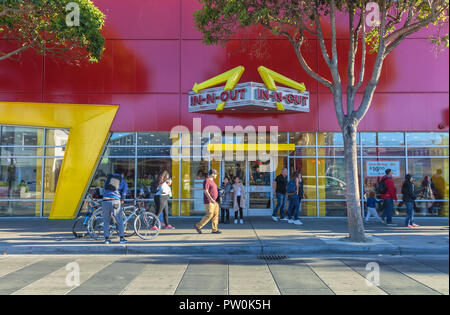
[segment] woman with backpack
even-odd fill
[[[295,172],[292,177],[292,179],[288,182],[287,187],[287,193],[289,205],[288,210],[288,223],[292,223],[298,225],[302,225],[303,223],[299,219],[298,215],[300,206],[300,200],[303,196],[303,183],[301,180],[301,172]]]

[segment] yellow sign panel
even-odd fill
[[[49,219],[71,219],[76,216],[78,208],[87,189],[91,178],[101,154],[103,148],[108,138],[110,128],[119,106],[109,105],[88,105],[68,104],[0,102],[0,124],[59,128],[70,129],[68,141],[66,146],[64,158]]]

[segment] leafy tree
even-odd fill
[[[100,32],[104,24],[105,15],[89,0],[0,0],[0,38],[8,39],[18,44],[10,51],[0,51],[0,60],[17,57],[19,53],[28,49],[33,49],[41,54],[59,56],[71,61],[87,60],[91,62],[98,62],[104,50],[104,39]]]
[[[278,35],[289,40],[303,69],[313,78],[329,89],[333,97],[338,122],[343,133],[344,143],[347,190],[346,197],[350,241],[365,241],[364,227],[362,223],[358,177],[356,139],[358,125],[368,111],[379,80],[385,58],[408,36],[431,25],[435,25],[438,32],[430,38],[436,45],[448,47],[448,34],[440,34],[448,22],[448,0],[293,0],[199,0],[203,7],[194,14],[196,25],[203,35],[203,39],[206,44],[226,43],[231,36],[241,29],[253,25],[261,25]],[[348,15],[348,35],[349,41],[347,71],[347,83],[345,87],[338,69],[338,58],[336,16],[337,11]],[[331,73],[331,80],[313,70],[304,57],[303,47],[306,40],[306,34],[310,37],[316,38],[319,44],[321,55]],[[328,23],[331,30],[331,56],[324,37],[324,23]],[[376,57],[369,77],[365,79],[365,75],[369,70],[366,62],[368,53],[374,53]],[[355,74],[356,55],[359,48],[361,49],[361,63],[358,78]],[[362,100],[356,104],[355,97],[360,88],[364,90]],[[344,88],[347,94],[344,101]]]

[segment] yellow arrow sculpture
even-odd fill
[[[195,83],[193,89],[194,92],[199,93],[199,91],[225,82],[227,82],[224,89],[225,91],[234,89],[241,77],[245,69],[242,65],[235,68],[219,75],[210,79],[199,84]],[[218,104],[216,111],[222,111],[226,103],[224,102]]]
[[[280,83],[284,85],[295,89],[302,93],[306,91],[305,83],[299,83],[282,75],[263,66],[258,67],[258,71],[263,81],[269,90],[276,91],[277,87],[275,83],[276,82]],[[276,104],[278,110],[284,111],[284,107],[282,103],[278,102]]]

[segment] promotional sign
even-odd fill
[[[309,112],[309,92],[306,92],[305,84],[296,82],[282,75],[262,66],[257,69],[260,74],[264,84],[252,82],[237,84],[246,68],[239,66],[215,77],[199,84],[194,84],[193,91],[189,93],[189,112],[225,111],[234,112],[238,110],[240,112],[257,112],[261,113],[270,112]],[[225,87],[211,88],[214,86],[226,82]],[[289,87],[276,87],[275,81]]]
[[[386,175],[385,170],[387,169],[391,169],[393,174],[391,175],[394,177],[399,177],[400,175],[400,162],[398,161],[366,161],[366,176],[371,177],[381,177],[385,175]]]

